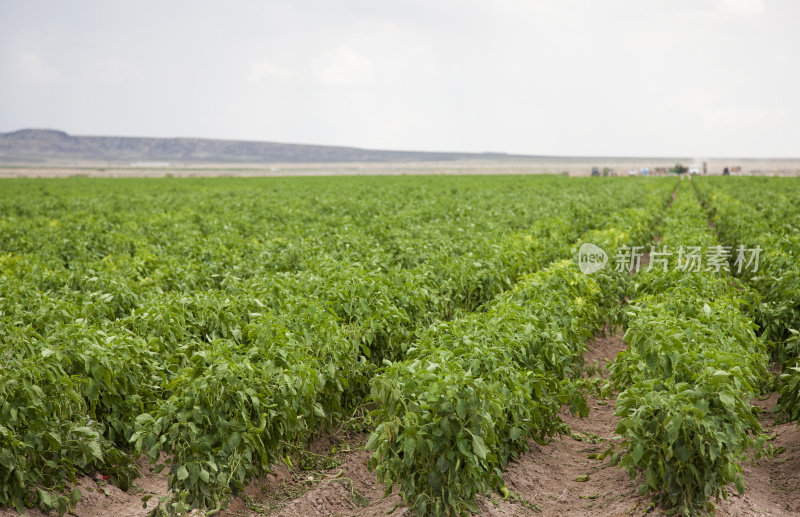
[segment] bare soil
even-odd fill
[[[612,176],[627,176],[630,169],[651,168],[650,176],[659,175],[652,168],[670,169],[677,162],[687,160],[672,158],[611,158],[557,157],[518,159],[467,159],[436,161],[366,162],[244,163],[178,162],[171,159],[166,167],[160,161],[137,165],[140,159],[122,160],[61,160],[29,162],[17,162],[5,159],[0,152],[0,178],[33,177],[49,178],[77,176],[94,177],[147,177],[292,176],[367,175],[484,174],[565,174],[571,176],[589,176],[593,167],[609,168]],[[732,159],[711,159],[707,161],[709,175],[721,175],[724,167],[738,165],[742,167],[742,175],[763,175],[800,176],[800,159]]]
[[[800,431],[796,422],[782,423],[775,423],[776,414],[772,412],[779,396],[774,393],[764,400],[753,400],[752,404],[762,409],[760,420],[765,433],[776,436],[772,443],[777,452],[773,458],[762,458],[754,462],[743,465],[743,471],[746,483],[746,492],[740,496],[733,487],[729,488],[731,495],[727,501],[718,503],[716,515],[728,517],[741,516],[775,517],[780,516],[800,516],[800,439]]]
[[[90,477],[83,477],[78,480],[77,486],[81,492],[81,498],[72,514],[82,517],[103,517],[107,516],[122,517],[145,517],[157,503],[160,497],[169,495],[170,491],[167,485],[166,469],[159,473],[154,472],[155,465],[150,465],[143,456],[137,463],[141,475],[134,481],[133,485],[127,492],[120,489],[116,486],[105,482],[100,474]],[[0,509],[0,517],[15,517],[19,515],[16,511],[9,509]],[[26,517],[43,517],[49,514],[33,509],[25,512]],[[142,497],[151,495],[146,508],[143,506]],[[57,515],[54,511],[49,515]],[[159,463],[164,462],[164,456]]]
[[[614,415],[614,401],[589,398],[590,415],[579,419],[563,409],[561,417],[572,429],[571,435],[562,437],[545,446],[531,443],[531,451],[509,466],[504,476],[507,486],[514,496],[492,508],[486,507],[485,515],[532,515],[534,511],[542,515],[565,516],[609,515],[627,515],[630,510],[642,510],[648,506],[648,500],[639,496],[627,473],[609,464],[608,458],[594,459],[589,455],[602,455],[613,443],[617,419]],[[607,336],[597,336],[588,346],[584,359],[587,365],[597,363],[600,375],[607,377],[606,367],[625,346],[619,333],[611,333]]]

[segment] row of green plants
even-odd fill
[[[11,279],[2,308],[44,335],[79,318],[97,325],[129,316],[134,309],[144,312],[166,299],[204,293],[223,301],[253,291],[270,295],[265,302],[281,310],[284,299],[303,296],[322,300],[345,320],[358,319],[371,308],[362,306],[394,285],[421,285],[422,296],[446,298],[450,303],[441,310],[449,318],[455,310],[473,310],[513,284],[519,274],[562,255],[566,246],[617,206],[633,203],[641,190],[611,186],[590,195],[572,184],[543,182],[527,192],[528,210],[517,210],[509,191],[483,192],[497,206],[513,208],[510,212],[469,210],[469,219],[450,213],[446,202],[423,228],[437,228],[437,235],[414,230],[417,213],[393,222],[393,226],[412,229],[407,248],[434,249],[412,267],[402,266],[391,248],[398,240],[376,241],[368,237],[377,215],[393,218],[394,196],[371,196],[386,201],[386,213],[364,215],[364,221],[354,219],[341,191],[335,191],[337,203],[318,220],[305,222],[305,213],[295,215],[294,225],[287,222],[288,216],[276,218],[280,223],[266,224],[258,218],[264,210],[257,196],[224,210],[213,202],[228,191],[220,187],[207,196],[189,190],[148,203],[143,193],[120,208],[120,199],[102,203],[90,196],[43,206],[41,217],[15,217],[14,212],[29,214],[31,207],[56,196],[48,190],[47,196],[19,195],[5,199],[3,226],[0,258]],[[268,250],[278,241],[287,241],[314,259],[295,270],[276,269]],[[508,219],[514,213],[522,219],[536,218],[521,231],[509,231],[509,227],[487,221]],[[379,341],[380,328],[363,336],[365,341]],[[446,201],[453,188],[429,196]],[[264,243],[259,239],[274,232],[282,235]],[[65,256],[64,242],[75,252]],[[342,225],[332,235],[329,226]],[[349,184],[340,188],[346,194]]]
[[[800,212],[797,208],[800,203],[800,194],[790,195],[794,191],[786,183],[784,178],[754,178],[760,183],[708,183],[698,182],[698,188],[705,207],[709,212],[722,241],[733,248],[732,261],[736,258],[735,248],[743,244],[747,248],[760,247],[758,268],[739,268],[732,263],[732,273],[744,280],[760,294],[760,301],[755,307],[754,315],[766,339],[785,345],[776,349],[776,359],[785,363],[797,358],[799,352],[797,339],[793,337],[800,321],[800,266],[795,259],[800,251]]]
[[[619,393],[616,404],[616,414],[620,419],[616,432],[621,436],[620,447],[613,458],[630,472],[631,480],[640,479],[639,490],[643,495],[648,494],[671,515],[695,515],[713,512],[715,499],[727,497],[730,483],[741,493],[745,489],[741,466],[749,454],[758,455],[768,450],[757,416],[757,410],[749,403],[768,383],[766,348],[748,311],[752,298],[747,288],[722,269],[716,271],[705,266],[683,270],[674,254],[665,267],[647,268],[638,274],[630,296],[633,300],[624,313],[626,350],[620,353],[611,367],[611,384]],[[682,246],[698,246],[705,250],[715,249],[718,243],[691,187],[682,185],[673,204],[665,216],[659,248],[677,250]]]
[[[270,337],[252,343],[259,334],[251,328],[244,329],[242,344],[223,349],[215,343],[213,355],[204,355],[198,366],[184,369],[168,385],[172,395],[149,414],[140,416],[136,423],[137,433],[131,438],[137,449],[155,459],[161,451],[173,455],[174,461],[169,476],[170,484],[189,505],[213,508],[222,504],[251,477],[268,470],[270,465],[279,460],[292,444],[302,444],[314,433],[340,421],[346,410],[361,403],[368,385],[367,380],[375,371],[374,357],[394,358],[404,355],[415,340],[415,330],[445,319],[449,314],[441,309],[442,295],[412,298],[418,305],[413,312],[397,304],[398,294],[414,295],[407,290],[425,288],[434,293],[433,286],[413,284],[413,280],[395,283],[381,282],[377,291],[374,282],[367,284],[368,291],[349,292],[348,287],[357,285],[352,275],[345,275],[340,284],[333,284],[333,291],[344,295],[342,301],[354,311],[342,311],[337,304],[327,316],[345,324],[340,335],[315,336],[314,326],[303,320],[288,326],[293,329],[301,328],[309,338],[287,344],[275,343]],[[568,254],[562,235],[569,236],[573,231],[534,240],[527,233],[493,248],[502,255],[495,260],[494,275],[509,275],[525,266],[534,269],[557,253]],[[364,344],[358,335],[375,322],[389,326],[389,330],[374,334],[377,340],[369,344],[370,348],[354,346],[353,340],[344,338],[356,336],[356,344]],[[227,392],[247,389],[253,389],[258,402],[249,397],[228,399]],[[276,354],[289,348],[295,356],[273,367]],[[234,449],[226,440],[232,431],[250,439],[237,441]],[[382,311],[375,304],[386,297],[388,311]],[[316,355],[330,355],[322,364],[311,359]],[[260,405],[271,407],[269,413],[260,417]],[[303,316],[295,306],[289,314]],[[467,289],[476,289],[480,284],[473,282]]]
[[[510,459],[527,450],[529,438],[543,444],[568,428],[557,415],[564,404],[581,416],[588,412],[583,390],[582,357],[586,342],[619,307],[628,273],[609,267],[590,276],[582,273],[574,260],[563,260],[521,279],[514,289],[497,297],[485,310],[435,325],[422,334],[403,360],[391,364],[372,381],[372,399],[379,407],[372,413],[378,424],[366,446],[373,451],[369,464],[388,493],[397,485],[403,499],[417,515],[462,515],[477,510],[475,497],[491,490],[506,491],[501,474]],[[623,244],[649,241],[654,219],[669,197],[651,198],[649,208],[618,213],[606,229],[588,232],[582,239],[612,251]]]
[[[800,419],[800,301],[800,265],[796,259],[800,254],[800,195],[792,178],[749,178],[748,182],[700,183],[698,189],[723,241],[735,248],[741,244],[750,248],[761,247],[757,271],[752,268],[745,269],[738,275],[759,294],[758,300],[754,304],[753,314],[760,327],[760,332],[772,345],[772,355],[782,366],[779,406],[792,421]]]
[[[66,180],[62,182],[26,180],[5,182],[0,201],[0,249],[32,259],[50,269],[81,269],[91,265],[133,273],[129,280],[149,278],[162,289],[191,290],[217,288],[221,282],[279,272],[309,271],[329,262],[361,263],[370,268],[413,267],[439,255],[463,255],[481,250],[477,243],[487,239],[493,242],[507,234],[525,230],[548,213],[567,212],[589,200],[585,185],[556,178],[537,180],[513,178],[451,180],[431,177],[416,181],[406,178],[359,178],[275,179],[273,183],[249,179],[177,180]]]
[[[118,183],[16,183],[2,196],[2,249],[0,255],[0,354],[7,367],[0,375],[0,504],[64,510],[78,497],[68,488],[78,475],[99,470],[125,488],[136,474],[132,459],[137,453],[173,455],[168,479],[180,502],[195,506],[218,508],[246,479],[268,469],[288,449],[338,421],[367,394],[368,380],[384,359],[403,357],[417,330],[476,308],[514,284],[518,276],[564,255],[577,234],[601,223],[620,203],[641,205],[647,196],[665,192],[665,184],[578,193],[578,202],[567,200],[581,188],[545,180],[526,196],[541,217],[522,231],[504,229],[492,240],[486,215],[463,209],[430,217],[406,205],[411,222],[432,219],[427,228],[444,224],[440,240],[473,230],[480,240],[462,239],[463,250],[435,242],[431,251],[407,261],[395,253],[402,239],[386,242],[367,239],[384,199],[387,218],[398,207],[390,184],[385,186],[361,220],[346,202],[349,185],[306,184],[270,216],[260,197],[266,184],[219,180],[192,185],[137,182],[125,192]],[[428,208],[468,190],[471,201],[485,195],[503,210],[521,196],[513,183],[495,193],[479,180],[464,178],[430,193],[419,193]],[[260,242],[261,217],[296,240],[291,244],[307,258],[292,265],[262,261],[283,237]],[[541,219],[542,212],[559,209],[562,215]],[[306,248],[306,231],[320,241]],[[285,197],[288,192],[277,190],[272,198]]]

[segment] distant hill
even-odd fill
[[[96,136],[74,136],[61,131],[46,129],[25,129],[0,134],[0,162],[50,162],[83,161],[136,162],[146,161],[213,163],[288,163],[405,162],[529,158],[534,158],[500,153],[463,153],[373,150],[359,148],[252,141],[219,140],[192,138],[151,138]]]

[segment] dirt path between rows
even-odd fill
[[[773,458],[762,458],[753,463],[743,464],[743,472],[746,484],[745,493],[740,496],[733,488],[729,488],[732,494],[727,501],[718,503],[716,515],[728,517],[748,516],[761,517],[800,516],[800,430],[795,422],[775,423],[776,415],[772,412],[779,396],[773,392],[769,397],[763,400],[753,400],[752,404],[762,410],[759,419],[766,434],[776,436],[772,443],[777,452]]]
[[[610,464],[602,455],[612,443],[618,419],[614,415],[614,400],[601,400],[589,398],[590,414],[584,418],[573,417],[565,409],[560,416],[572,428],[572,434],[555,440],[546,446],[533,445],[530,451],[509,467],[503,477],[512,494],[517,494],[522,500],[514,501],[513,497],[494,508],[485,505],[485,515],[531,515],[535,514],[557,516],[626,515],[630,511],[647,507],[647,500],[636,495],[635,485],[630,482],[627,473]],[[586,365],[597,363],[600,375],[607,377],[606,367],[625,346],[620,333],[613,333],[606,337],[599,336],[589,343],[584,358]]]

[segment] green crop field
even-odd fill
[[[315,438],[359,416],[376,482],[398,493],[416,515],[460,515],[478,511],[477,498],[493,492],[508,498],[503,471],[535,442],[546,448],[553,437],[569,433],[561,408],[591,418],[588,396],[616,397],[617,439],[604,456],[629,472],[631,483],[663,510],[681,514],[713,512],[715,499],[746,488],[741,468],[751,457],[773,453],[751,400],[774,389],[780,392],[779,408],[792,420],[800,418],[800,182],[782,178],[572,178],[549,176],[398,176],[390,177],[88,179],[90,178],[0,180],[0,507],[70,511],[81,497],[75,480],[98,472],[126,491],[139,475],[136,459],[164,460],[171,495],[150,505],[155,512],[181,514],[195,507],[210,513],[225,507],[252,480],[288,463]],[[660,267],[614,268],[614,253],[621,247],[657,245],[762,249],[758,271],[738,270],[734,251],[719,269],[681,270],[673,254]],[[608,380],[591,376],[582,357],[591,338],[610,325],[622,325],[626,347],[611,364]],[[583,242],[608,251],[609,266],[585,275],[575,256]]]

